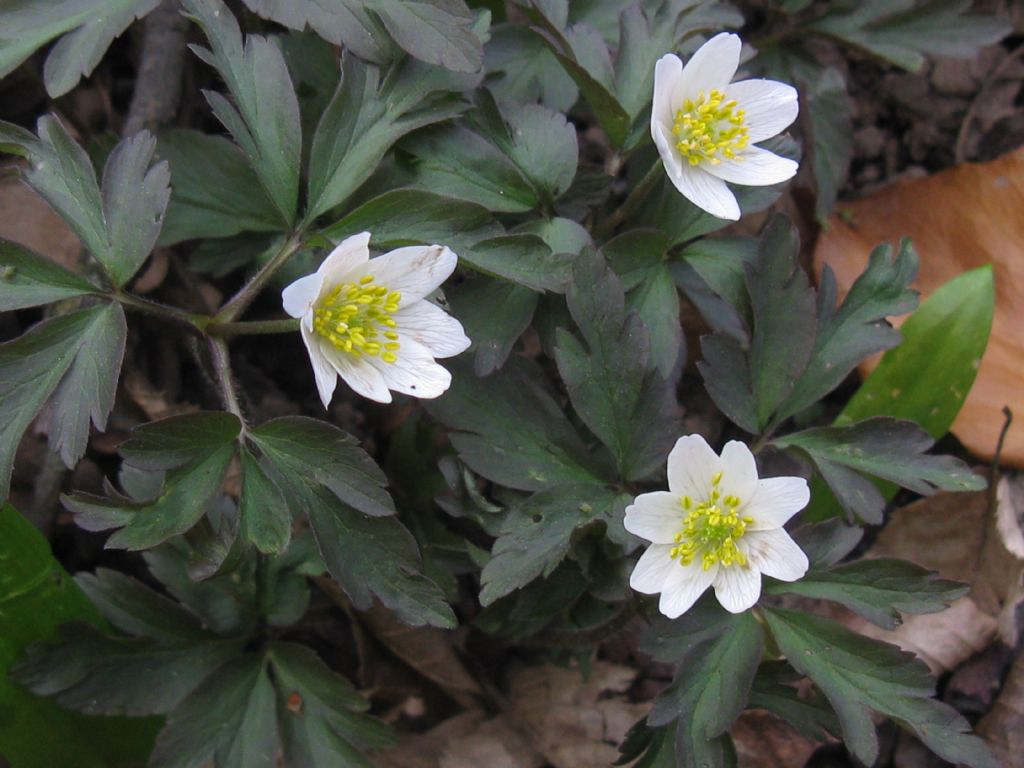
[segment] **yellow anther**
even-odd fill
[[[673,535],[673,541],[676,545],[669,550],[670,558],[679,560],[680,565],[688,566],[698,559],[704,571],[718,565],[725,567],[747,567],[747,559],[737,544],[745,535],[747,526],[754,521],[748,517],[741,518],[736,511],[741,499],[731,494],[726,496],[719,505],[721,494],[717,487],[722,479],[722,473],[717,473],[712,479],[713,488],[707,499],[696,504],[690,496],[682,496],[679,501],[683,509],[687,510],[680,529]]]
[[[364,275],[355,283],[346,283],[336,286],[329,291],[314,309],[313,325],[314,331],[342,352],[358,358],[364,355],[379,357],[386,362],[393,363],[399,359],[395,353],[401,347],[398,342],[397,323],[391,315],[397,311],[401,296],[399,291],[391,291],[385,286],[375,285],[375,275]]]
[[[721,481],[723,476],[723,472],[719,471],[714,474],[712,478],[712,485],[715,486],[719,485]]]
[[[367,285],[375,280],[373,275],[365,275],[359,279],[360,285]]]
[[[701,91],[696,100],[686,99],[675,115],[671,131],[678,139],[676,147],[683,159],[693,166],[703,163],[718,164],[722,158],[735,159],[737,150],[745,148],[749,142],[744,110],[737,109],[738,103],[733,99],[726,101],[724,93],[716,89],[707,94]]]

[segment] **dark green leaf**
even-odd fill
[[[412,625],[428,624],[448,628],[456,627],[456,620],[440,589],[420,572],[421,562],[416,542],[406,528],[393,517],[368,517],[320,489],[303,494],[302,500],[306,507],[312,529],[327,567],[333,578],[339,582],[358,609],[370,609],[374,596],[406,623]]]
[[[838,519],[833,519],[824,522],[801,526],[792,532],[792,538],[805,553],[813,567],[824,568],[837,564],[859,544],[864,534],[864,529],[858,526],[850,526]]]
[[[887,322],[886,317],[901,315],[917,307],[917,293],[908,287],[917,274],[918,259],[908,240],[904,240],[897,255],[893,258],[891,246],[881,245],[872,252],[868,265],[849,290],[841,306],[835,308],[837,289],[833,271],[826,265],[820,281],[817,314],[817,332],[813,350],[806,367],[788,398],[780,408],[778,418],[785,418],[818,401],[840,384],[858,363],[872,354],[896,346],[901,336]]]
[[[30,162],[24,173],[25,179],[61,216],[99,262],[115,285],[122,286],[135,274],[149,255],[158,237],[170,194],[168,165],[162,162],[150,167],[156,143],[148,132],[143,131],[118,143],[108,157],[104,170],[102,188],[97,181],[91,160],[55,118],[47,116],[38,121],[39,140],[32,140],[25,146]]]
[[[573,259],[571,254],[553,254],[550,248],[539,236],[530,234],[512,234],[478,242],[472,248],[464,250],[460,255],[464,263],[485,274],[496,276],[537,291],[563,292],[571,271]]]
[[[47,401],[51,404],[48,419],[48,433],[51,446],[70,467],[85,453],[90,422],[102,430],[113,403],[125,343],[126,327],[124,315],[119,305],[104,303],[44,321],[19,338],[0,346],[0,397],[5,405],[0,411],[0,498],[7,498],[14,456],[20,438]]]
[[[241,431],[241,422],[232,413],[215,411],[184,414],[141,425],[135,428],[129,438],[120,445],[118,449],[129,465],[146,470],[166,470],[176,468],[214,452],[235,440]]]
[[[302,140],[298,101],[280,48],[267,38],[251,35],[244,42],[237,21],[221,0],[184,0],[184,6],[192,19],[202,28],[210,43],[210,50],[193,46],[193,51],[220,73],[234,99],[234,105],[218,93],[207,92],[206,96],[215,114],[241,147],[286,227],[294,222],[297,204]]]
[[[672,684],[659,695],[648,717],[648,723],[654,727],[676,722],[676,757],[678,764],[689,768],[728,765],[728,748],[720,738],[729,728],[745,707],[752,682],[761,659],[763,644],[763,631],[751,612],[728,614],[711,599],[704,599],[684,617],[672,623],[661,621],[654,625],[643,646],[660,660],[675,663],[676,669]]]
[[[552,53],[536,35],[521,24],[506,23],[494,27],[484,52],[485,67],[488,75],[488,85],[499,100],[524,104],[539,101],[547,107],[565,113],[574,105],[578,97],[578,91],[572,79],[563,69]]]
[[[946,609],[955,600],[963,596],[970,588],[966,585],[938,578],[937,574],[905,561],[892,559],[869,559],[840,565],[824,570],[814,570],[796,583],[773,583],[765,592],[772,594],[787,593],[828,600],[842,604],[882,628],[892,630],[902,622],[901,613],[935,613]]]
[[[371,246],[383,250],[416,244],[444,244],[459,254],[479,241],[501,235],[504,231],[487,209],[474,203],[415,189],[400,189],[387,192],[365,203],[323,231],[324,235],[337,242],[350,235],[365,231],[372,232]]]
[[[513,233],[534,234],[541,238],[555,254],[566,254],[579,255],[584,248],[593,244],[590,234],[585,228],[574,220],[561,217],[532,219],[514,228]]]
[[[260,451],[267,463],[264,467],[283,490],[293,489],[284,496],[296,504],[304,489],[318,485],[326,487],[341,501],[370,516],[386,516],[395,514],[394,504],[386,489],[387,480],[383,473],[352,436],[326,422],[298,416],[271,420],[248,432],[248,437]]]
[[[801,678],[785,661],[766,661],[761,664],[753,683],[748,701],[749,707],[766,709],[787,721],[809,740],[817,742],[826,741],[829,737],[840,738],[840,726],[833,710],[817,691],[798,691],[796,685]]]
[[[380,18],[388,32],[403,49],[421,61],[459,72],[474,73],[482,66],[482,46],[473,29],[474,17],[462,0],[370,0],[366,5]]]
[[[933,699],[934,684],[924,663],[894,646],[861,636],[830,620],[782,609],[765,610],[767,624],[779,647],[793,667],[813,680],[834,707],[839,719],[844,741],[861,762],[871,766],[878,756],[878,745],[871,710],[890,717],[912,732],[943,759],[975,768],[996,768],[997,764],[982,740],[970,734],[970,725],[952,708]]]
[[[714,237],[701,239],[683,249],[679,254],[679,258],[692,268],[713,292],[725,302],[735,314],[737,325],[742,328],[742,334],[733,336],[744,342],[749,341],[750,301],[746,286],[746,269],[756,261],[758,251],[756,239],[741,237]],[[712,318],[705,318],[713,325]]]
[[[140,764],[151,747],[155,728],[151,721],[114,718],[88,718],[60,707],[54,701],[36,698],[8,678],[8,669],[28,643],[55,640],[58,625],[72,621],[102,623],[98,613],[51,554],[47,540],[10,505],[0,507],[0,640],[0,748],[0,753],[17,768],[53,768],[57,766],[74,766],[78,768],[126,768]]]
[[[239,147],[225,138],[177,128],[160,135],[157,152],[159,157],[170,164],[172,176],[172,191],[166,221],[158,243],[167,246],[191,239],[228,237],[244,232],[275,232],[284,230],[284,223]]]
[[[493,481],[511,488],[537,490],[573,483],[600,483],[603,479],[562,409],[542,383],[541,371],[524,360],[512,357],[501,370],[484,379],[475,378],[468,363],[456,359],[447,365],[453,372],[452,386],[442,397],[427,403],[427,411],[456,432],[450,438],[462,460],[475,472]]]
[[[50,3],[37,3],[30,0],[13,0],[0,9],[0,77],[6,76],[40,47],[58,36],[65,35],[50,51],[44,66],[44,80],[48,94],[53,98],[64,95],[74,88],[82,77],[90,75],[112,42],[137,18],[141,18],[155,8],[160,0],[66,0]]]
[[[530,324],[539,300],[537,293],[521,286],[481,276],[463,282],[448,291],[449,302],[472,342],[470,350],[474,355],[473,372],[478,376],[487,376],[502,366],[520,336]]]
[[[869,1],[840,7],[811,23],[808,28],[835,37],[905,69],[916,71],[924,64],[926,54],[968,59],[974,57],[980,48],[997,42],[1011,32],[1010,25],[996,16],[967,13],[972,4],[969,0],[929,0],[919,3],[908,0],[895,3],[884,0]]]
[[[780,447],[795,449],[812,461],[846,510],[869,522],[880,522],[884,499],[876,487],[859,473],[887,480],[920,494],[929,494],[939,489],[954,491],[981,490],[986,486],[984,478],[973,474],[963,462],[950,456],[931,456],[924,453],[933,445],[933,440],[913,422],[884,418],[872,418],[850,426],[816,428],[776,438],[774,443]]]
[[[568,485],[541,491],[513,506],[510,510],[492,550],[492,557],[482,571],[480,601],[485,606],[538,578],[548,578],[568,553],[572,536],[576,530],[600,522],[607,526],[620,525],[627,499],[602,486],[594,485]]]
[[[86,280],[60,266],[55,262],[40,256],[15,243],[0,239],[0,311],[7,311],[46,304],[64,299],[96,293],[98,289]]]
[[[578,260],[567,294],[567,304],[586,345],[564,329],[558,330],[555,354],[560,374],[567,387],[574,409],[584,422],[612,452],[624,480],[636,480],[646,475],[662,462],[679,430],[676,418],[676,405],[671,386],[655,372],[649,370],[649,337],[638,315],[625,315],[625,299],[620,281],[595,253]]]
[[[307,222],[348,199],[376,169],[385,154],[398,139],[416,129],[454,116],[465,108],[464,103],[450,93],[452,83],[417,77],[417,72],[395,69],[384,79],[377,67],[362,62],[346,52],[342,62],[342,76],[335,93],[318,125],[312,141],[309,166]]]
[[[239,503],[240,523],[243,536],[264,554],[285,552],[291,538],[292,516],[279,487],[271,480],[260,466],[256,458],[247,450],[243,450],[241,455],[242,473],[242,488]]]

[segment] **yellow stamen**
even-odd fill
[[[695,505],[690,497],[684,495],[679,502],[686,513],[683,519],[682,528],[672,537],[676,545],[670,549],[669,554],[672,559],[679,559],[680,565],[688,566],[699,560],[702,569],[706,571],[719,564],[723,567],[748,566],[748,559],[736,544],[746,533],[747,526],[754,522],[750,516],[740,517],[736,510],[743,503],[737,496],[730,494],[722,498],[716,487],[707,499]],[[718,486],[723,478],[720,471],[712,479],[712,486]]]
[[[736,100],[727,100],[723,92],[716,89],[707,94],[701,92],[696,99],[687,99],[675,115],[672,130],[673,135],[677,138],[676,147],[683,159],[694,167],[702,163],[719,164],[722,158],[733,160],[738,159],[737,152],[747,147],[749,143],[749,131],[745,124],[745,111],[737,108]]]
[[[374,285],[375,275],[364,275],[355,283],[345,283],[334,287],[325,295],[313,310],[313,330],[339,350],[354,357],[375,356],[388,363],[395,363],[398,359],[396,352],[400,349],[399,336],[393,329],[397,328],[397,323],[391,315],[398,310],[401,300],[401,292],[391,291],[385,286]],[[380,337],[388,340],[383,343]]]

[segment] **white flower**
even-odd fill
[[[751,608],[759,599],[762,574],[784,581],[795,581],[807,573],[807,557],[782,526],[809,502],[809,491],[806,480],[795,477],[758,478],[754,456],[744,444],[733,440],[725,445],[720,458],[698,434],[680,438],[668,457],[668,491],[642,494],[626,509],[624,525],[629,532],[653,542],[639,560],[629,580],[632,588],[644,594],[661,593],[659,610],[671,619],[686,612],[709,586],[713,586],[718,599],[729,612],[738,613]]]
[[[730,83],[738,68],[741,48],[739,36],[723,33],[714,37],[699,48],[684,66],[677,55],[667,54],[656,63],[651,126],[651,131],[668,176],[679,191],[695,205],[720,218],[736,220],[740,215],[738,204],[725,182],[756,186],[780,183],[795,175],[799,164],[753,145],[777,134],[795,121],[799,109],[797,92],[791,85],[764,79],[754,79]]]
[[[458,256],[441,245],[404,247],[370,260],[368,245],[371,233],[366,232],[348,237],[333,250],[314,274],[306,275],[285,288],[282,295],[284,309],[293,317],[301,319],[300,332],[309,354],[321,400],[328,407],[339,375],[357,393],[378,402],[391,403],[391,390],[421,398],[436,398],[448,389],[452,375],[434,360],[459,354],[471,344],[459,322],[425,299],[454,271]]]

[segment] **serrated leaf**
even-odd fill
[[[578,529],[600,522],[607,526],[614,525],[617,518],[619,526],[628,499],[600,485],[568,485],[541,491],[511,507],[492,550],[490,559],[482,571],[480,601],[485,606],[538,578],[548,578],[568,553],[572,536]]]
[[[917,293],[909,287],[916,276],[919,260],[906,238],[895,257],[889,245],[880,246],[872,252],[868,265],[851,287],[840,307],[835,307],[837,290],[834,274],[826,265],[819,284],[817,315],[817,331],[812,352],[806,366],[791,393],[779,409],[778,418],[783,419],[818,401],[840,384],[858,363],[872,354],[896,346],[901,336],[888,324],[886,317],[903,315],[917,307]]]
[[[462,0],[371,0],[367,4],[381,20],[388,32],[403,49],[421,61],[459,72],[473,73],[481,68],[483,56],[481,42],[474,33],[473,26],[474,16]]]
[[[826,741],[829,737],[840,738],[839,723],[833,710],[817,691],[798,690],[796,686],[801,677],[785,661],[765,661],[760,666],[752,684],[748,703],[749,707],[766,709],[787,721],[809,740],[817,742]]]
[[[813,463],[847,512],[856,515],[869,522],[880,522],[885,499],[874,484],[862,475],[868,475],[890,481],[919,494],[929,494],[939,489],[954,491],[980,490],[986,487],[985,479],[972,473],[962,461],[950,456],[933,456],[924,454],[933,444],[933,440],[913,422],[884,418],[872,418],[850,426],[815,428],[777,438],[772,442],[780,447],[795,449]]]
[[[751,612],[728,614],[711,599],[705,599],[682,618],[674,622],[660,621],[653,626],[642,646],[659,660],[674,664],[676,668],[672,683],[657,698],[648,717],[650,726],[661,726],[676,721],[676,758],[679,765],[689,768],[700,766],[723,766],[728,764],[727,749],[720,739],[746,706],[748,694],[762,655],[763,631]]]
[[[108,539],[107,546],[135,550],[147,549],[192,529],[216,499],[230,463],[235,456],[241,424],[235,415],[224,413],[199,413],[173,417],[137,428],[132,439],[126,441],[120,450],[129,464],[150,470],[168,469],[162,490],[156,498],[145,502],[135,502],[125,499],[107,499],[80,493],[63,497],[64,505],[75,514],[77,523],[88,530],[120,529]]]
[[[156,144],[149,132],[143,131],[118,143],[108,157],[104,170],[102,187],[98,182],[91,160],[54,117],[44,116],[38,120],[39,140],[21,138],[30,163],[23,173],[25,179],[60,215],[98,261],[113,283],[119,287],[127,282],[138,270],[151,252],[159,234],[170,195],[168,166],[165,162],[150,166]]]
[[[365,231],[371,232],[371,247],[386,250],[414,244],[444,244],[459,254],[477,242],[503,234],[504,230],[487,209],[477,204],[418,189],[399,189],[387,192],[363,204],[340,220],[322,231],[325,236],[338,243],[349,235]]]
[[[5,77],[42,45],[59,36],[65,35],[50,51],[44,66],[44,81],[48,93],[53,99],[66,94],[84,77],[90,75],[110,45],[135,19],[143,17],[156,7],[160,0],[63,0],[59,2],[41,4],[27,0],[15,0],[0,10],[0,77]]]
[[[443,396],[426,404],[427,411],[455,432],[450,437],[462,460],[475,472],[501,485],[522,490],[540,490],[571,483],[602,483],[600,465],[588,456],[581,440],[561,408],[542,383],[541,373],[533,364],[512,357],[501,370],[484,379],[475,378],[467,362],[456,359],[447,364],[453,375],[452,387]]]
[[[374,596],[406,623],[412,625],[426,624],[448,628],[454,628],[457,622],[439,587],[421,574],[421,561],[415,539],[395,517],[368,517],[320,489],[305,492],[302,497],[317,542],[331,576],[341,585],[356,607],[363,610],[370,609]]]
[[[298,101],[280,48],[267,38],[250,34],[244,42],[237,21],[222,0],[184,0],[184,6],[190,16],[203,30],[211,46],[210,50],[193,46],[193,51],[220,73],[234,99],[234,105],[218,93],[207,92],[206,96],[214,113],[239,144],[286,227],[293,224],[297,207],[302,138]]]
[[[967,59],[975,56],[979,48],[996,43],[1011,32],[1010,25],[996,16],[966,13],[971,7],[971,0],[929,0],[919,3],[914,0],[870,0],[845,7],[841,7],[811,22],[810,29],[835,37],[907,70],[916,71],[924,64],[926,55],[937,55]]]
[[[770,594],[786,593],[833,601],[841,604],[882,628],[892,630],[902,622],[901,613],[919,614],[941,612],[970,589],[967,585],[938,578],[938,574],[905,561],[884,558],[857,561],[821,570],[813,570],[796,583],[773,583],[764,590]]]
[[[89,718],[58,706],[56,702],[35,697],[9,678],[8,671],[27,644],[54,640],[59,625],[73,621],[101,624],[103,619],[51,554],[49,544],[33,525],[9,505],[0,506],[0,606],[0,708],[5,714],[0,720],[0,754],[20,768],[49,768],[74,765],[79,768],[121,768],[143,761],[151,746],[156,729],[152,721],[115,718]]]
[[[8,311],[41,305],[69,298],[97,293],[97,288],[86,280],[69,271],[55,262],[38,255],[16,243],[0,239],[0,311]]]
[[[326,487],[341,501],[370,516],[387,516],[395,514],[394,504],[386,489],[387,481],[382,471],[358,444],[355,438],[327,422],[293,415],[272,420],[248,431],[247,436],[261,453],[271,477],[284,489],[292,489],[285,498],[299,497],[307,489],[317,486]]]
[[[627,294],[626,310],[637,313],[650,335],[651,360],[663,379],[669,378],[681,357],[685,358],[684,340],[679,317],[679,298],[673,277],[666,265],[661,264],[647,271],[642,282]]]
[[[934,684],[924,663],[894,646],[861,636],[831,621],[810,615],[782,609],[765,609],[766,623],[779,647],[793,667],[813,680],[834,707],[839,719],[844,741],[862,763],[873,764],[878,754],[878,742],[871,716],[871,710],[890,717],[912,732],[943,759],[975,768],[996,768],[997,764],[982,740],[970,733],[970,724],[952,708],[933,699]]]
[[[538,292],[550,291],[557,293],[563,292],[568,281],[574,258],[571,254],[555,254],[540,236],[529,234],[510,234],[478,242],[460,254],[463,263],[485,274],[502,278]]]
[[[48,420],[49,444],[70,467],[85,453],[90,423],[102,430],[112,407],[125,344],[126,322],[120,305],[103,303],[44,321],[15,340],[0,345],[0,397],[5,405],[0,411],[0,498],[7,498],[15,451],[22,435],[48,400],[51,404]]]
[[[670,384],[649,368],[649,336],[637,314],[625,315],[625,299],[621,284],[599,256],[593,253],[578,259],[566,297],[569,309],[583,337],[586,347],[564,328],[558,330],[555,353],[558,368],[576,412],[588,427],[613,453],[623,480],[637,480],[662,462],[678,432],[675,401]]]
[[[449,301],[472,343],[470,350],[474,354],[473,372],[478,376],[486,376],[498,369],[505,363],[517,340],[530,324],[539,301],[539,295],[527,288],[483,276],[463,282],[447,291]]]
[[[454,116],[465,108],[465,104],[450,92],[458,86],[444,80],[426,77],[414,70],[395,69],[384,78],[379,69],[346,53],[342,60],[342,75],[336,91],[322,117],[313,136],[309,165],[307,222],[347,200],[376,169],[386,153],[400,138],[416,129]]]
[[[283,230],[284,222],[239,147],[226,138],[183,129],[177,129],[161,133],[156,154],[170,164],[172,178],[172,192],[165,222],[159,240],[160,245],[167,246],[191,239],[228,237],[244,232],[278,232]]]

